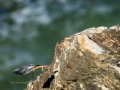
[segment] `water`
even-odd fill
[[[102,1],[98,0],[0,0],[0,74],[0,90],[18,90],[25,89],[27,84],[31,79],[30,75],[22,76],[18,75],[14,75],[10,74],[12,73],[14,69],[26,64],[33,64],[48,65],[52,62],[56,43],[60,41],[64,38],[66,37],[74,34],[88,28],[102,26],[107,26],[107,27],[115,25],[119,23],[120,17],[120,11],[119,13],[120,7],[120,0],[106,0]],[[37,69],[34,75],[34,78],[41,73],[41,69]],[[26,82],[24,83],[19,83],[21,82]]]

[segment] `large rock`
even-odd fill
[[[94,28],[90,28],[83,31],[75,34],[71,36],[65,38],[60,42],[58,42],[55,49],[55,53],[52,64],[51,65],[47,67],[42,69],[43,73],[36,78],[38,79],[33,82],[33,86],[31,82],[28,83],[26,90],[120,90],[120,60],[120,24],[117,25],[109,28],[101,26],[102,27]]]

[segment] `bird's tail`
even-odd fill
[[[32,69],[35,70],[42,67],[47,67],[49,65],[42,65],[44,66],[37,65]]]

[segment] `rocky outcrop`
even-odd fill
[[[96,28],[95,27],[87,29],[81,32],[75,34],[71,36],[65,38],[60,42],[56,43],[55,53],[52,64],[51,63],[49,67],[42,68],[43,74],[41,74],[36,78],[38,79],[33,82],[33,86],[31,82],[29,82],[27,86],[26,90],[120,90],[120,41],[120,23],[119,25],[108,28],[103,26]]]

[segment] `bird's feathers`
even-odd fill
[[[26,75],[31,73],[35,71],[33,70],[37,70],[35,69],[42,67],[46,67],[47,65],[42,66],[38,65],[28,64],[30,65],[24,65],[19,68],[15,69],[13,72],[13,74]]]

